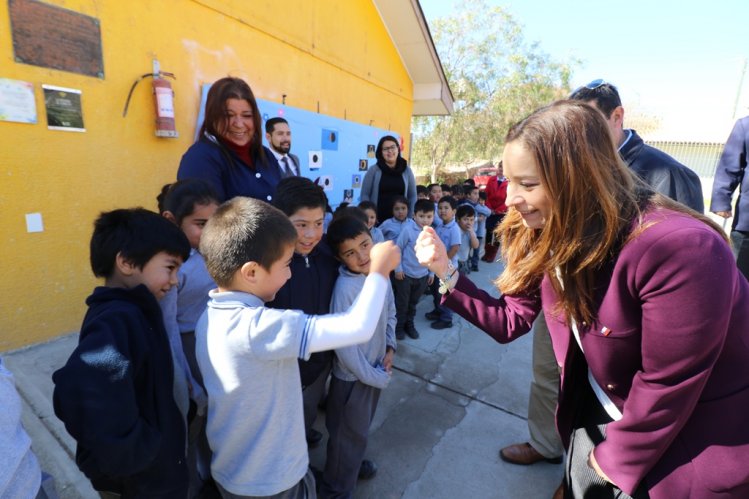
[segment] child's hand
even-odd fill
[[[370,272],[374,272],[379,273],[385,277],[389,277],[390,272],[394,270],[399,265],[401,257],[400,250],[392,241],[387,241],[385,242],[379,243],[372,247],[370,254]]]
[[[405,276],[404,272],[395,272],[394,275],[395,279],[398,280],[404,280]]]
[[[394,352],[392,349],[388,348],[385,356],[382,362],[383,366],[385,370],[388,374],[392,374],[392,368],[393,362]]]
[[[436,275],[444,277],[447,271],[449,261],[445,247],[441,240],[432,227],[425,227],[422,231],[417,240],[415,248],[415,253],[418,260],[421,265],[426,267]]]

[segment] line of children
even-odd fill
[[[326,463],[320,493],[321,498],[351,497],[362,468],[366,466],[376,471],[376,464],[364,458],[370,427],[381,391],[389,383],[396,346],[395,334],[396,314],[392,291],[389,289],[385,299],[385,306],[377,321],[375,332],[368,342],[353,346],[336,349],[326,408],[326,424],[329,434]],[[371,250],[374,244],[366,225],[355,216],[345,215],[331,223],[327,233],[329,245],[341,264],[333,295],[331,306],[331,313],[343,312],[348,309],[360,294],[371,268]]]
[[[474,232],[479,241],[480,246],[482,237],[478,235],[479,221],[484,221],[491,214],[491,210],[487,207],[479,202],[479,188],[474,185],[467,184],[464,188],[465,197],[462,203],[463,205],[467,205],[473,208],[475,214],[474,221]],[[478,265],[480,250],[475,248],[471,251],[469,259],[470,265],[470,270],[474,271],[478,271]]]
[[[426,287],[434,281],[434,275],[421,265],[416,258],[414,248],[417,239],[424,226],[432,226],[434,215],[434,208],[431,200],[418,200],[415,204],[413,218],[405,222],[396,243],[401,250],[402,258],[401,262],[395,270],[393,282],[397,314],[396,339],[404,339],[406,334],[414,339],[419,338],[419,334],[414,325],[415,309],[419,299],[424,293]]]
[[[475,211],[469,204],[463,204],[458,206],[455,217],[461,230],[461,242],[460,247],[457,253],[458,267],[459,272],[465,275],[471,274],[471,266],[469,260],[471,250],[476,250],[479,246],[479,242],[474,230],[475,216]]]
[[[457,201],[451,196],[443,196],[438,203],[438,211],[442,224],[435,229],[436,232],[445,246],[448,256],[457,270],[458,267],[457,254],[461,246],[461,231],[455,219],[457,205]],[[452,313],[448,308],[441,305],[442,294],[439,293],[439,281],[435,280],[430,286],[434,307],[432,311],[425,314],[426,318],[431,321],[431,328],[436,329],[446,329],[452,327]]]
[[[198,323],[197,357],[209,397],[207,435],[213,451],[212,474],[225,498],[257,496],[315,498],[314,479],[309,471],[297,358],[307,359],[312,352],[326,351],[368,341],[372,336],[381,313],[388,286],[387,277],[399,262],[399,253],[393,244],[384,243],[372,248],[369,274],[357,299],[346,313],[324,316],[310,315],[298,310],[274,310],[265,306],[288,280],[298,232],[284,213],[261,201],[247,198],[235,198],[220,207],[205,227],[200,247],[218,289],[211,292],[207,310]]]

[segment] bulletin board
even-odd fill
[[[402,143],[399,135],[393,132],[260,99],[256,99],[262,118],[262,133],[264,146],[268,146],[265,136],[265,122],[272,117],[281,117],[287,120],[292,133],[292,144],[290,152],[299,157],[301,175],[311,179],[323,187],[328,197],[330,205],[334,209],[343,201],[358,203],[360,199],[360,190],[366,170],[376,165],[374,150],[380,138],[386,135],[393,135]],[[203,120],[206,97],[211,84],[205,84],[202,89],[202,96],[196,130],[196,137]]]

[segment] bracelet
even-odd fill
[[[448,263],[448,267],[447,274],[445,278],[439,278],[440,285],[437,291],[441,294],[445,294],[449,292],[452,288],[450,283],[458,270],[451,264],[453,263]]]

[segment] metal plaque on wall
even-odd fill
[[[82,74],[104,79],[104,72],[102,56],[101,31],[98,19],[79,13],[33,0],[8,0],[15,61],[28,64]]]

